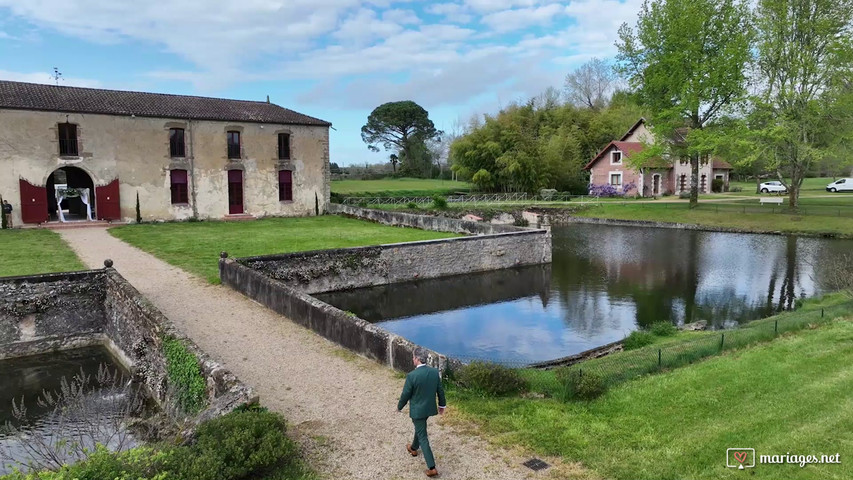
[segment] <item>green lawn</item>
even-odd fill
[[[247,222],[196,222],[132,225],[111,228],[109,232],[116,237],[185,270],[200,276],[212,283],[218,283],[218,260],[220,251],[227,251],[231,257],[236,257],[392,243],[443,238],[458,236],[453,234],[387,226],[359,220],[335,216],[293,218],[273,218]]]
[[[542,455],[561,457],[564,462],[581,462],[586,469],[577,478],[606,478],[616,480],[695,480],[729,478],[782,479],[853,479],[853,462],[845,461],[853,452],[853,367],[853,324],[847,319],[781,337],[771,342],[733,352],[669,372],[645,376],[617,387],[595,401],[563,403],[553,399],[482,398],[458,389],[451,390],[449,401],[467,417],[477,421],[493,440],[504,445],[520,444]],[[842,465],[759,465],[745,472],[725,468],[726,448],[754,448],[757,455],[790,454],[840,454]]]
[[[339,180],[331,182],[331,193],[349,196],[430,196],[434,194],[451,194],[458,191],[468,191],[471,187],[470,183],[458,181],[425,179],[405,178],[389,178],[380,180]]]
[[[62,239],[59,234],[49,230],[33,229],[10,229],[0,231],[0,276],[13,276],[57,272],[84,270],[85,267],[76,255]]]
[[[829,177],[821,177],[819,178],[808,178],[804,179],[801,191],[801,196],[807,196],[819,194],[826,194],[825,186],[837,179]],[[756,193],[756,184],[754,181],[746,182],[740,182],[730,181],[730,189],[733,187],[740,187],[743,192],[728,192],[723,195],[760,195]],[[777,178],[766,178],[762,181],[773,181]]]
[[[690,210],[686,204],[644,203],[607,204],[576,211],[577,216],[613,219],[685,223],[712,227],[735,228],[750,231],[777,231],[799,233],[853,236],[853,208],[822,207],[820,214],[808,214],[809,206],[805,207],[806,215],[792,215],[784,213],[770,213],[781,209],[767,205],[758,205],[750,206],[739,204],[732,205],[700,202],[700,209]],[[769,213],[754,213],[764,209]]]

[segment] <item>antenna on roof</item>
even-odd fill
[[[55,82],[58,87],[59,84],[59,80],[62,79],[62,74],[58,69],[57,67],[53,67],[53,71],[54,71],[51,77]]]
[[[268,94],[266,97],[266,103],[270,104],[268,103],[270,103],[270,98]]]

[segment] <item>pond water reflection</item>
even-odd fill
[[[117,374],[124,378],[130,378],[103,347],[93,347],[0,361],[0,426],[13,425],[28,435],[23,437],[11,434],[4,428],[0,429],[0,475],[11,472],[10,461],[26,463],[32,448],[21,444],[30,440],[34,446],[39,444],[31,438],[49,436],[61,432],[63,437],[68,438],[76,433],[92,431],[92,425],[97,424],[104,437],[113,439],[118,438],[109,430],[113,427],[110,422],[101,424],[97,419],[114,418],[121,420],[119,406],[125,404],[125,399],[113,397],[116,392],[124,396],[128,391],[122,388],[105,390],[96,387],[99,368],[106,368],[101,373]],[[63,380],[74,382],[80,379],[83,374],[91,379],[84,390],[89,393],[84,397],[88,413],[98,413],[96,417],[71,410],[59,418],[51,414],[54,410],[51,406],[39,404],[44,392],[61,393]],[[26,408],[27,425],[21,425],[13,411],[13,400],[19,407],[22,403]],[[132,437],[122,434],[129,442],[133,443]]]
[[[549,265],[315,295],[320,299],[358,315],[408,339],[451,356],[514,362],[530,362],[548,360],[576,353],[620,339],[636,328],[664,320],[680,324],[706,319],[715,328],[730,327],[793,307],[797,299],[813,296],[824,290],[821,273],[843,253],[853,252],[853,241],[787,236],[742,234],[598,225],[573,225],[553,227],[553,263]]]

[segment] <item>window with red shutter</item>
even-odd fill
[[[186,170],[171,170],[170,174],[171,188],[171,204],[188,204],[188,179]]]
[[[293,201],[292,188],[292,171],[288,170],[280,170],[279,173],[279,201]]]

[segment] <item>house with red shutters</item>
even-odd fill
[[[331,123],[264,101],[251,101],[0,81],[0,158],[5,168],[0,180],[0,194],[13,205],[14,224],[40,224],[50,222],[135,221],[137,208],[143,221],[182,220],[190,218],[243,219],[258,217],[315,215],[323,212],[330,198],[329,130]]]
[[[671,160],[655,158],[645,160],[643,165],[637,166],[630,162],[631,157],[643,151],[645,146],[655,143],[655,138],[648,128],[645,119],[641,118],[620,139],[612,141],[601,150],[584,168],[590,172],[590,186],[610,185],[618,191],[645,197],[655,197],[667,194],[678,194],[690,191],[691,179],[691,167],[688,158],[678,158]],[[713,179],[721,180],[725,191],[728,187],[732,165],[722,160],[713,157],[700,164],[698,183],[700,193],[710,193]]]

